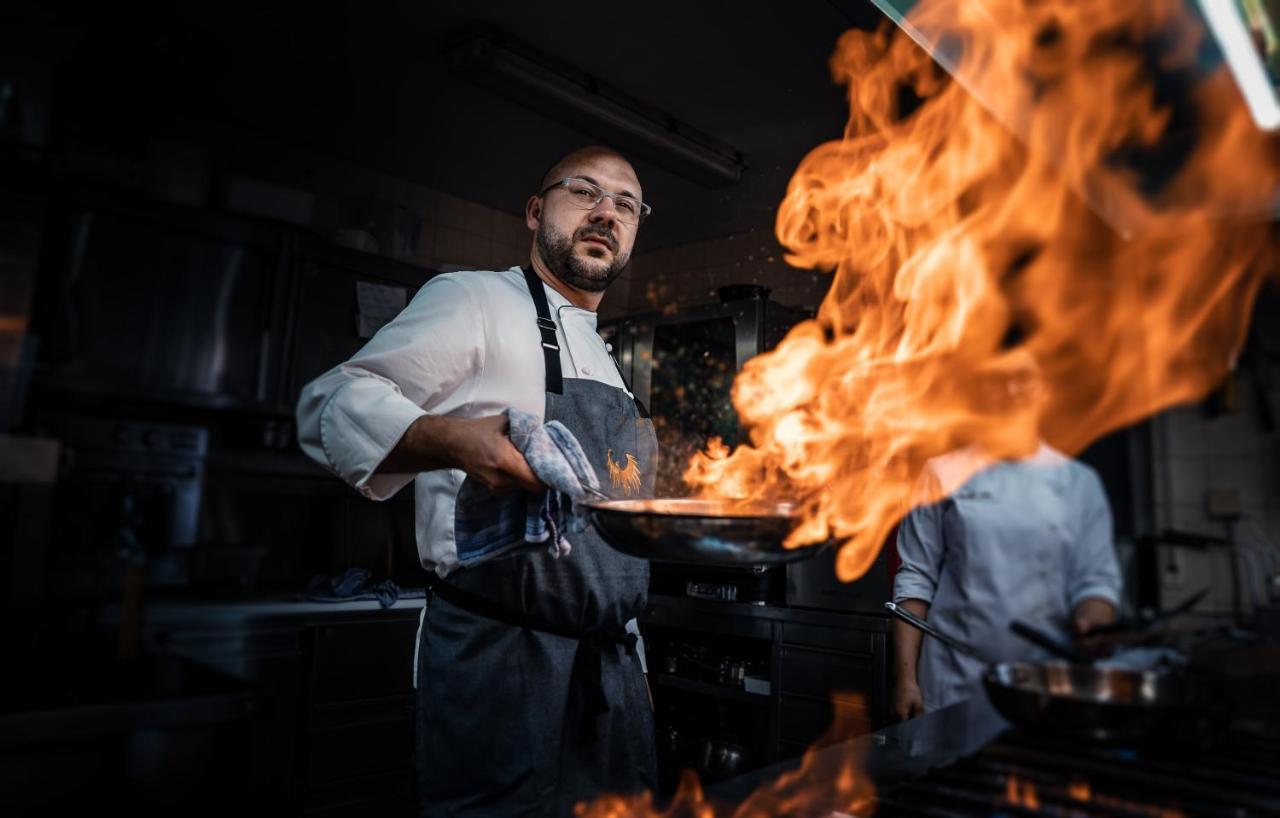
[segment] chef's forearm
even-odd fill
[[[465,433],[466,419],[432,415],[423,415],[415,420],[374,471],[380,474],[403,474],[460,467],[456,444],[459,435]]]
[[[908,682],[914,684],[918,683],[917,668],[923,634],[916,628],[903,621],[895,619],[894,630],[895,675],[899,683]],[[930,604],[918,599],[905,599],[898,604],[919,618],[926,620]]]

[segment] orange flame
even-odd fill
[[[1033,810],[1038,810],[1040,806],[1040,801],[1037,789],[1033,781],[1020,779],[1017,775],[1010,774],[1006,778],[1005,800],[1011,804]]]
[[[1277,244],[1269,215],[1280,175],[1278,140],[1256,129],[1225,67],[1194,77],[1202,28],[1180,0],[1086,0],[1075,2],[920,0],[905,22],[923,39],[939,44],[955,80],[901,31],[846,32],[830,62],[834,77],[847,85],[851,114],[843,139],[817,147],[798,167],[777,216],[776,231],[795,266],[834,270],[834,279],[816,320],[798,325],[775,350],[750,361],[735,382],[732,398],[751,440],[728,456],[694,455],[684,478],[706,497],[796,499],[804,512],[788,546],[831,539],[843,542],[837,572],[846,581],[864,573],[892,527],[912,503],[935,499],[992,460],[1028,454],[1041,439],[1072,455],[1103,434],[1206,393],[1228,372],[1244,341],[1249,313],[1260,283],[1275,270]],[[975,454],[966,473],[924,495],[915,486],[927,459],[966,447]],[[912,112],[898,105],[905,88],[922,102]]]
[[[676,794],[670,806],[660,812],[654,806],[651,792],[629,797],[612,795],[575,806],[574,813],[577,818],[670,818],[674,816],[698,818],[768,818],[787,815],[871,814],[876,794],[872,782],[862,771],[867,742],[854,738],[868,733],[861,697],[855,694],[840,694],[848,703],[834,707],[836,715],[833,724],[815,746],[806,751],[799,767],[760,787],[730,812],[707,800],[695,775],[688,771],[683,774]]]
[[[1082,780],[1076,780],[1071,782],[1068,788],[1068,793],[1071,798],[1078,801],[1086,802],[1090,800],[1092,796],[1092,792],[1089,782]]]

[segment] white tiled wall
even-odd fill
[[[1232,377],[1235,396],[1230,410],[1213,418],[1200,406],[1179,407],[1161,414],[1153,423],[1153,467],[1156,526],[1160,530],[1169,529],[1221,537],[1227,532],[1224,522],[1210,513],[1209,498],[1212,492],[1230,492],[1238,499],[1241,515],[1234,532],[1238,543],[1245,610],[1249,610],[1250,588],[1260,595],[1263,575],[1280,569],[1280,448],[1280,434],[1263,429],[1253,381],[1238,374]],[[1231,565],[1225,551],[1166,550],[1159,570],[1166,598],[1176,599],[1209,584],[1214,591],[1204,607],[1226,613],[1231,607]],[[1280,410],[1280,388],[1271,388],[1271,403]],[[1272,384],[1280,384],[1273,375]]]
[[[234,143],[237,169],[314,193],[319,199],[311,228],[326,234],[339,227],[359,227],[363,225],[343,223],[343,218],[351,222],[351,213],[364,208],[380,216],[391,210],[403,208],[416,226],[416,242],[411,254],[403,259],[435,270],[500,269],[528,263],[532,237],[523,217],[524,200],[511,202],[509,208],[496,209],[349,162],[295,148],[284,149],[279,146],[237,133],[224,138]],[[629,311],[632,274],[629,270],[612,285],[599,311],[604,320]]]
[[[228,171],[313,194],[317,202],[310,227],[325,235],[338,228],[363,228],[366,217],[385,223],[394,212],[416,227],[416,243],[403,260],[440,270],[502,268],[527,262],[532,235],[523,222],[523,201],[510,202],[510,207],[497,210],[370,168],[297,147],[281,145],[239,132],[226,132],[215,138],[215,160]],[[383,254],[393,255],[384,241]]]
[[[655,250],[638,252],[632,263],[628,311],[641,312],[714,302],[718,300],[716,288],[731,284],[755,284],[770,287],[772,299],[788,305],[816,308],[825,294],[830,282],[830,275],[792,267],[785,262],[783,249],[777,242],[771,229],[761,229]]]

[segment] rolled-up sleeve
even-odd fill
[[[398,316],[379,330],[357,354],[304,386],[295,409],[301,450],[370,499],[387,499],[412,480],[414,474],[375,474],[376,470],[416,418],[435,412],[445,400],[465,390],[473,390],[483,367],[484,345],[483,316],[467,287],[448,275],[430,280]]]
[[[1068,600],[1072,610],[1085,599],[1094,598],[1103,599],[1119,607],[1122,587],[1122,579],[1113,539],[1112,516],[1108,501],[1100,480],[1094,470],[1085,467],[1079,485],[1079,506],[1081,513],[1079,534],[1068,556]]]
[[[894,579],[894,599],[898,603],[908,599],[917,599],[931,604],[935,593],[945,553],[945,543],[943,537],[943,501],[932,501],[917,506],[908,513],[899,526],[897,545],[901,565]],[[937,478],[927,468],[922,477],[922,488],[917,493],[917,497],[937,498],[938,494],[936,490]]]

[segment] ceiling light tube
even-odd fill
[[[1280,126],[1280,101],[1260,55],[1252,40],[1241,11],[1234,0],[1199,0],[1199,4],[1209,26],[1223,52],[1228,65],[1256,124],[1263,130],[1273,130]]]

